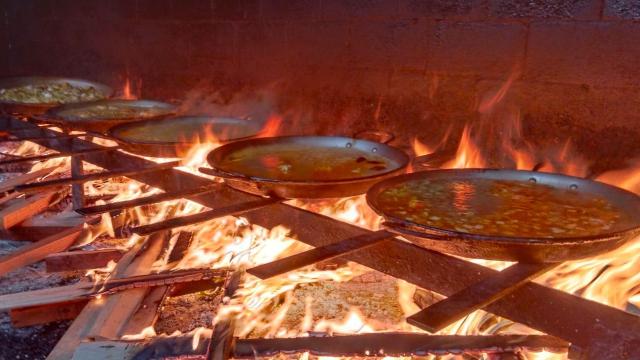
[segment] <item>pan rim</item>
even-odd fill
[[[38,120],[62,123],[80,123],[129,121],[140,119],[138,116],[116,117],[104,117],[106,118],[94,117],[85,118],[77,117],[66,117],[59,115],[59,112],[79,108],[106,103],[127,103],[131,104],[136,103],[146,103],[150,105],[149,107],[155,107],[167,109],[167,113],[144,118],[141,121],[161,118],[173,115],[177,112],[178,107],[172,104],[157,100],[145,99],[100,99],[102,100],[65,104],[54,107],[41,116],[40,115]]]
[[[430,234],[436,237],[441,235],[453,237],[463,240],[501,243],[543,245],[555,244],[559,245],[566,244],[590,243],[610,240],[633,234],[640,234],[640,224],[614,231],[592,235],[580,236],[548,237],[524,237],[500,235],[500,236],[477,234],[439,228],[392,216],[383,212],[378,205],[377,197],[383,189],[394,183],[399,182],[403,179],[417,178],[426,173],[465,172],[469,173],[500,172],[508,172],[524,174],[551,176],[579,181],[588,181],[607,188],[635,198],[640,204],[640,196],[634,193],[616,186],[597,181],[574,176],[557,173],[529,171],[525,170],[490,168],[466,168],[464,169],[442,169],[421,171],[397,176],[378,182],[367,191],[366,198],[368,206],[389,223],[392,230],[400,232],[406,231],[410,235],[419,236],[428,239]],[[400,227],[393,227],[394,223]]]
[[[95,100],[100,101],[106,100],[112,97],[115,91],[108,85],[90,80],[78,78],[70,78],[50,76],[19,76],[17,77],[8,77],[0,78],[0,88],[3,82],[34,79],[39,79],[44,81],[59,82],[77,82],[84,83],[90,86],[92,86],[105,95],[105,99]],[[31,103],[7,100],[0,100],[0,104],[9,105],[16,105],[37,107],[46,108],[53,108],[61,106],[86,103],[85,102],[57,103],[59,102],[47,103]],[[27,83],[23,85],[19,85],[12,87],[5,87],[2,89],[10,89],[22,86],[28,85]]]
[[[282,136],[276,136],[242,140],[223,145],[211,151],[207,156],[207,162],[212,168],[221,173],[226,175],[233,180],[241,180],[259,183],[263,183],[276,184],[288,186],[317,186],[328,185],[351,184],[358,182],[366,182],[375,179],[382,179],[396,174],[405,170],[408,166],[411,158],[404,151],[389,145],[365,139],[360,139],[344,136],[316,135],[284,135]],[[254,142],[258,141],[263,142],[274,142],[278,140],[295,139],[303,139],[301,138],[316,139],[335,139],[344,140],[348,142],[363,142],[390,149],[402,158],[400,165],[387,171],[362,177],[356,177],[348,179],[322,180],[324,181],[310,180],[283,180],[264,178],[257,176],[251,176],[235,172],[231,172],[217,168],[212,158],[221,152],[227,150],[223,147],[232,145],[239,146],[243,142]]]
[[[153,123],[174,121],[177,119],[197,118],[216,119],[226,119],[243,120],[240,118],[222,116],[190,115],[184,115],[182,116],[174,116],[164,117],[160,119],[149,119],[116,125],[109,130],[109,135],[118,141],[129,144],[152,145],[192,145],[197,144],[196,142],[160,141],[144,141],[127,139],[119,134],[123,131],[131,127],[141,126],[147,123]],[[229,142],[233,142],[253,138],[265,132],[265,130],[261,127],[257,127],[258,131],[253,135],[230,139],[219,142],[224,144]],[[250,122],[250,119],[245,121]]]

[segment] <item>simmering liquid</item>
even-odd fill
[[[230,125],[227,123],[209,123],[205,120],[201,121],[165,121],[142,124],[136,126],[132,126],[119,132],[119,135],[125,139],[133,141],[176,142],[187,142],[197,140],[203,140],[211,136],[220,141],[225,141],[255,135],[259,130],[258,126],[249,124],[245,125]]]
[[[65,110],[58,113],[59,116],[70,118],[83,119],[115,119],[138,118],[145,118],[165,115],[172,112],[168,109],[156,107],[143,107],[129,106],[121,104],[116,104],[112,105],[108,104],[97,104],[84,107]]]
[[[377,155],[351,148],[318,148],[297,144],[271,144],[241,149],[228,155],[217,167],[223,170],[258,177],[277,180],[306,181],[344,180],[370,176],[387,172],[391,169],[387,159]]]
[[[614,225],[624,217],[624,213],[603,197],[571,190],[565,190],[534,183],[485,179],[457,180],[433,179],[435,180],[416,180],[398,184],[383,191],[379,197],[380,210],[389,215],[416,223],[441,229],[466,233],[484,235],[546,238],[596,235],[612,229]]]

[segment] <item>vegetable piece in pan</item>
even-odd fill
[[[87,87],[75,86],[66,82],[57,83],[26,85],[18,87],[4,89],[0,89],[0,101],[5,101],[30,104],[45,104],[56,103],[61,104],[100,100],[105,98],[104,94],[93,87]]]
[[[603,196],[570,190],[559,189],[540,184],[508,180],[476,179],[459,179],[455,180],[437,179],[428,180],[420,179],[397,184],[383,191],[379,197],[379,205],[382,211],[392,216],[405,219],[418,224],[446,230],[472,234],[495,236],[511,236],[541,238],[561,238],[597,235],[613,228],[615,224],[625,218],[624,212],[613,205]]]

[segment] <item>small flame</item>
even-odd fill
[[[421,156],[430,154],[434,152],[434,149],[431,148],[427,145],[420,141],[415,136],[412,142],[412,147],[415,155],[417,156]]]

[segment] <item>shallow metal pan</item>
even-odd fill
[[[259,195],[286,198],[325,198],[353,196],[366,192],[370,186],[382,180],[405,172],[409,161],[409,156],[397,148],[378,142],[348,137],[332,136],[282,136],[280,137],[258,138],[234,142],[220,147],[212,151],[207,158],[209,164],[213,169],[203,170],[208,173],[223,177],[228,185],[237,189]],[[375,175],[359,177],[355,174],[353,178],[338,180],[319,180],[311,178],[299,181],[285,181],[272,178],[268,176],[252,176],[228,170],[221,166],[226,157],[239,150],[264,145],[274,144],[285,146],[290,145],[296,149],[303,148],[305,152],[322,152],[333,148],[350,149],[353,153],[354,159],[362,155],[373,154],[382,157],[387,161],[388,169]]]
[[[409,240],[423,247],[450,254],[474,258],[529,262],[557,262],[578,259],[592,256],[615,249],[636,236],[640,235],[640,197],[623,189],[595,181],[564,175],[529,171],[486,169],[452,169],[419,172],[390,178],[371,187],[367,194],[367,201],[371,208],[385,218],[387,227],[391,230],[404,236]],[[601,195],[628,215],[628,219],[620,222],[609,232],[579,237],[533,238],[482,235],[441,229],[423,225],[385,213],[379,203],[379,195],[391,186],[418,179],[438,179],[459,180],[476,178],[529,182],[533,181],[556,188]]]
[[[111,128],[118,125],[143,120],[160,119],[169,116],[174,115],[177,110],[176,106],[171,104],[152,100],[137,100],[109,99],[97,101],[65,105],[53,108],[49,110],[44,114],[32,117],[34,122],[58,125],[64,129],[71,130],[81,130],[105,133]],[[140,114],[123,117],[110,117],[109,116],[83,117],[75,116],[69,112],[103,105],[136,109],[140,110]],[[155,110],[157,113],[150,115],[145,115],[143,111]]]
[[[0,79],[0,89],[8,89],[30,85],[41,85],[61,83],[68,83],[74,86],[85,88],[92,87],[102,94],[107,98],[113,96],[113,90],[106,85],[87,80],[59,77],[15,77]],[[59,103],[27,103],[7,101],[0,101],[0,110],[6,113],[27,116],[42,114],[50,109],[62,105]]]
[[[259,135],[262,131],[262,125],[253,121],[235,118],[223,117],[195,116],[182,116],[154,120],[148,120],[119,125],[110,129],[109,135],[119,142],[122,148],[133,153],[147,156],[162,157],[180,157],[192,147],[207,140],[213,140],[223,144],[232,141],[242,140]]]

